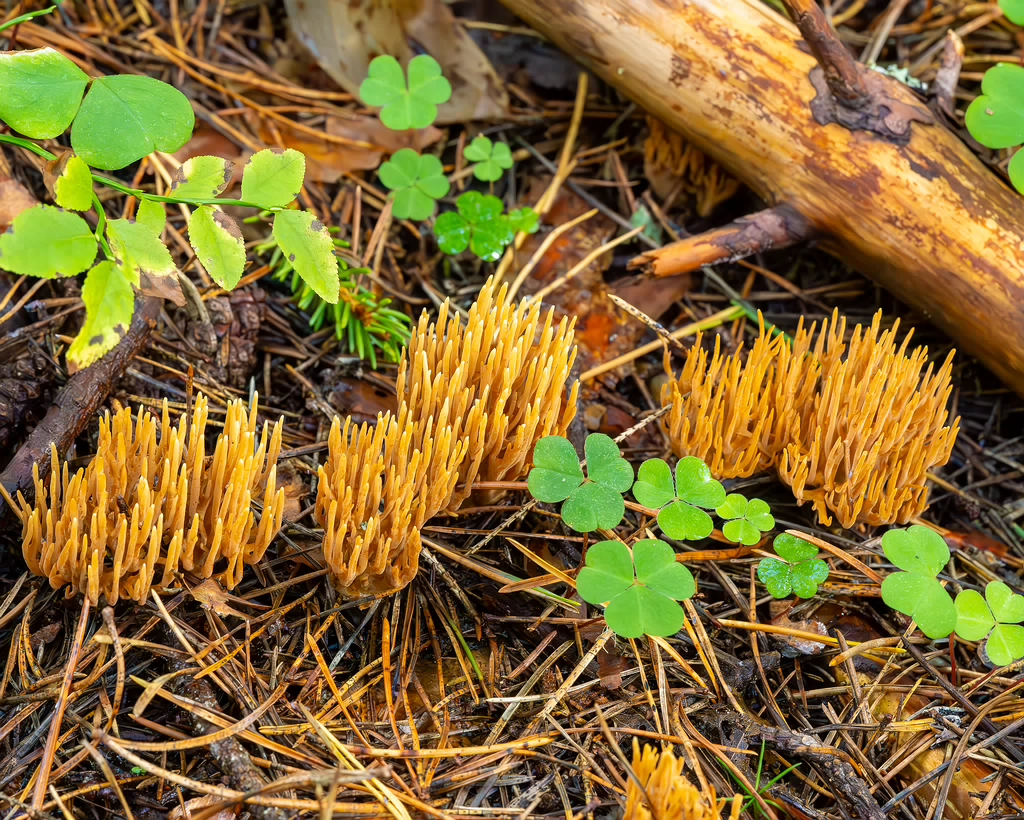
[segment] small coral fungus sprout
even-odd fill
[[[240,581],[244,565],[258,562],[281,527],[285,491],[276,489],[276,465],[281,443],[280,423],[256,433],[256,407],[249,411],[240,400],[230,403],[212,454],[207,455],[205,435],[209,410],[207,398],[199,395],[191,418],[184,416],[173,427],[165,400],[160,421],[140,408],[134,421],[129,407],[101,419],[97,452],[87,465],[71,475],[67,463],[61,465],[55,447],[51,452],[52,473],[44,482],[35,466],[35,505],[30,505],[19,492],[17,500],[7,499],[23,523],[23,554],[31,573],[48,578],[52,586],[85,595],[95,605],[102,595],[110,605],[125,597],[142,603],[153,589],[162,590],[174,583],[178,573],[185,570],[203,578],[214,577],[230,589]],[[251,505],[255,498],[263,507],[258,521]]]

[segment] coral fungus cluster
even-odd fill
[[[433,324],[423,315],[400,364],[397,385],[399,412],[381,417],[374,430],[336,422],[331,431],[328,458],[320,471],[315,516],[325,531],[325,556],[335,587],[346,597],[387,593],[406,585],[417,572],[421,524],[440,510],[456,510],[470,495],[475,481],[517,480],[526,473],[534,445],[543,436],[564,434],[575,414],[577,385],[566,398],[566,385],[575,356],[572,325],[564,320],[555,326],[551,309],[542,313],[539,304],[513,303],[504,288],[488,280],[463,325],[455,308],[447,301]]]
[[[163,589],[173,583],[180,572],[187,571],[203,578],[214,577],[230,589],[240,580],[244,566],[259,561],[281,526],[285,492],[276,488],[276,464],[282,441],[279,423],[257,435],[255,404],[250,412],[240,400],[230,403],[211,456],[207,454],[205,436],[209,410],[207,398],[198,396],[192,416],[183,415],[173,427],[165,400],[160,421],[140,408],[134,421],[129,407],[101,419],[97,454],[72,476],[66,463],[61,467],[55,447],[51,453],[52,471],[48,481],[42,481],[35,466],[35,504],[29,505],[21,494],[11,505],[23,522],[23,555],[32,573],[48,578],[52,586],[84,594],[95,605],[102,596],[112,605],[122,598],[145,601],[151,589]],[[258,522],[250,504],[257,498],[264,508]]]
[[[636,779],[630,778],[627,783],[626,804],[623,820],[660,820],[667,817],[676,820],[721,820],[721,810],[713,789],[706,796],[683,775],[684,761],[676,757],[671,747],[659,752],[652,746],[648,745],[641,748],[638,740],[634,739],[632,766]],[[734,809],[741,808],[741,801],[733,799]],[[739,811],[733,811],[733,816],[738,816]]]
[[[927,508],[927,471],[949,460],[960,419],[947,426],[952,352],[938,369],[928,362],[927,348],[917,347],[908,352],[912,332],[897,346],[898,321],[891,330],[881,331],[881,311],[867,330],[858,325],[846,344],[846,321],[836,311],[817,334],[801,324],[790,347],[780,336],[770,340],[762,324],[759,338],[744,361],[740,352],[722,357],[717,342],[710,363],[698,337],[678,378],[672,377],[663,389],[662,402],[673,404],[663,423],[677,456],[701,456],[719,478],[744,477],[773,466],[790,487],[799,502],[811,501],[822,523],[829,524],[833,513],[841,525],[906,523]]]

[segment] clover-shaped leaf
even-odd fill
[[[406,148],[396,152],[389,161],[383,163],[378,171],[381,182],[394,193],[393,215],[399,219],[426,220],[434,214],[437,199],[446,196],[450,188],[450,182],[444,174],[442,164],[438,158],[432,155],[420,155],[414,149]]]
[[[437,106],[451,99],[452,87],[448,80],[443,77],[440,65],[429,55],[419,55],[411,59],[408,65],[408,84],[399,62],[391,55],[380,55],[369,64],[368,75],[359,88],[359,97],[366,105],[381,107],[380,118],[384,126],[397,131],[430,127],[437,117]]]
[[[534,450],[534,466],[528,477],[528,488],[533,498],[546,503],[564,502],[561,513],[566,525],[579,532],[613,528],[621,521],[625,510],[622,494],[633,484],[633,468],[622,456],[618,447],[610,437],[602,434],[592,434],[586,439],[587,477],[584,476],[578,457],[571,443],[563,437],[551,436],[540,439]]]
[[[1004,666],[1024,657],[1024,627],[1019,625],[1024,619],[1024,596],[1015,593],[1004,582],[994,581],[987,584],[985,597],[973,590],[964,590],[956,597],[956,633],[962,640],[979,641],[987,637],[986,651],[992,663],[998,666]]]
[[[86,87],[91,79],[68,58],[51,47],[34,50],[20,50],[0,52],[0,118],[14,130],[34,139],[49,139],[61,135],[72,122],[78,112]]]
[[[726,501],[726,493],[721,484],[712,477],[709,469],[703,461],[695,457],[685,457],[677,463],[675,483],[667,463],[660,459],[650,459],[641,465],[633,492],[638,501],[645,506],[659,510],[658,523],[665,535],[676,540],[691,540],[705,538],[713,531],[713,519],[701,508],[712,509]]]
[[[461,195],[457,201],[458,213],[450,212],[441,215],[435,222],[435,233],[442,251],[449,254],[457,254],[469,248],[480,258],[486,261],[496,261],[515,235],[507,217],[503,214],[504,206],[500,199],[492,195],[484,195],[473,190]]]
[[[510,148],[506,143],[501,142],[495,143],[486,136],[481,135],[475,138],[463,151],[465,158],[475,163],[473,170],[474,174],[478,180],[492,182],[500,179],[504,171],[511,168],[514,164]]]
[[[817,558],[818,548],[806,541],[786,533],[781,533],[774,539],[773,546],[779,558],[763,558],[758,565],[757,574],[774,598],[784,598],[794,593],[803,598],[811,598],[817,593],[819,585],[825,581],[829,574],[829,568],[825,561]]]
[[[635,543],[632,552],[620,541],[604,541],[593,545],[587,552],[585,564],[577,579],[577,589],[583,600],[596,605],[607,603],[605,611],[606,624],[618,635],[628,638],[638,638],[642,636],[668,637],[677,633],[682,626],[683,612],[677,601],[691,598],[695,591],[693,576],[686,567],[676,561],[675,553],[665,541],[649,539]]]
[[[949,594],[935,577],[949,561],[949,550],[944,540],[932,530],[924,526],[916,525],[904,530],[889,530],[882,538],[883,551],[888,559],[903,572],[892,573],[883,580],[881,591],[884,602],[892,608],[913,618],[926,636],[936,639],[948,636],[957,625],[957,610]]]
[[[539,227],[539,216],[535,210],[527,206],[522,208],[510,211],[507,215],[509,226],[516,233],[520,232],[528,234],[532,234],[536,233]]]
[[[775,524],[774,518],[770,513],[770,506],[761,499],[752,499],[748,501],[742,494],[732,493],[716,508],[716,512],[722,519],[728,519],[722,528],[723,535],[731,542],[752,546],[760,541],[762,533],[771,530]]]
[[[985,147],[996,149],[1009,148],[1024,143],[1024,66],[1007,63],[998,63],[987,71],[982,81],[982,92],[968,107],[965,117],[965,122],[972,136]],[[1011,160],[1008,169],[1011,181],[1019,191],[1024,192],[1024,154],[1019,150]],[[1019,13],[1018,23],[1024,24],[1024,0],[1003,0],[1004,10],[1011,19]]]
[[[1003,11],[1006,18],[1018,26],[1024,26],[1024,0],[1000,0],[999,5]]]

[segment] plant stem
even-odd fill
[[[41,16],[51,13],[57,9],[57,6],[51,6],[49,8],[26,13],[12,19],[0,25],[0,33],[7,29]]]

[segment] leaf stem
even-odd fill
[[[26,13],[12,19],[0,25],[0,33],[9,28],[16,26],[33,19],[54,12],[58,6],[52,6],[44,9]]]

